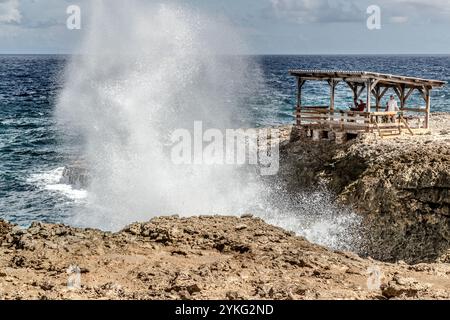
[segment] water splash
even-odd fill
[[[245,58],[227,54],[245,52],[245,48],[236,32],[228,24],[184,7],[135,1],[128,2],[126,7],[115,1],[95,1],[92,9],[91,26],[80,50],[86,54],[74,58],[67,71],[67,79],[58,103],[57,116],[60,126],[66,130],[80,134],[85,142],[85,157],[91,176],[87,209],[78,211],[72,218],[72,224],[116,230],[133,221],[145,221],[155,216],[177,214],[183,215],[218,214],[235,215],[252,212],[270,222],[292,230],[322,244],[339,247],[341,233],[336,227],[347,228],[350,224],[333,217],[340,211],[323,203],[319,208],[327,208],[325,214],[313,214],[317,204],[306,195],[300,205],[290,198],[282,197],[275,187],[262,183],[254,172],[230,166],[174,166],[165,150],[171,132],[178,128],[191,129],[195,121],[202,121],[205,128],[229,128],[246,125],[238,121],[239,115],[248,111],[237,97],[257,95],[258,91],[252,84],[261,85],[260,70]]]
[[[286,189],[283,184],[275,182],[270,182],[263,190],[260,196],[249,209],[270,224],[275,225],[304,237],[309,241],[332,249],[344,251],[354,251],[359,253],[363,252],[363,240],[362,217],[353,212],[351,209],[337,205],[334,201],[331,193],[323,188],[309,191],[300,191],[294,194]]]
[[[27,183],[37,186],[42,189],[53,192],[57,192],[65,196],[70,200],[79,201],[85,199],[87,196],[87,191],[80,189],[76,189],[72,186],[65,183],[61,183],[62,178],[65,167],[61,167],[56,169],[52,170],[45,171],[33,174],[27,179]]]
[[[250,67],[244,57],[223,55],[228,52],[242,52],[241,42],[231,27],[184,7],[133,1],[125,9],[121,2],[94,2],[92,24],[81,50],[87,54],[75,58],[67,71],[67,79],[57,107],[57,117],[61,126],[69,130],[80,132],[86,143],[86,157],[92,177],[89,213],[79,214],[75,217],[77,223],[115,229],[134,220],[146,220],[156,215],[173,214],[194,214],[231,213],[240,206],[250,185],[242,180],[234,168],[223,166],[214,168],[198,166],[183,168],[172,165],[168,154],[163,151],[168,146],[170,133],[179,128],[192,129],[194,121],[202,121],[205,128],[229,128],[233,126],[233,117],[239,113],[236,91],[246,89],[251,95]]]

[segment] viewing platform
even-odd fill
[[[301,70],[291,70],[289,75],[297,77],[297,105],[295,113],[297,125],[305,137],[310,137],[315,140],[327,139],[342,142],[355,137],[363,133],[372,133],[380,137],[397,136],[403,134],[424,134],[430,131],[431,93],[433,89],[443,86],[447,83],[443,81],[360,71]],[[330,105],[318,106],[302,105],[302,89],[307,81],[326,81],[330,88]],[[339,83],[345,83],[353,94],[353,101],[356,103],[364,93],[364,111],[357,111],[348,109],[336,108],[335,102],[336,90]],[[399,111],[391,112],[386,112],[386,106],[382,106],[382,100],[390,90],[397,98]],[[406,104],[414,92],[418,92],[423,100],[423,104],[413,106]]]

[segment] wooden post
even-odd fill
[[[353,94],[353,101],[356,102],[357,102],[358,95],[357,97],[358,91],[358,86],[356,83],[353,87],[352,85],[351,87]]]
[[[375,90],[376,102],[376,111],[379,112],[381,100],[380,89],[381,89],[378,85]]]
[[[297,79],[297,104],[296,109],[297,113],[296,115],[297,121],[297,125],[301,125],[301,108],[302,102],[301,104],[302,92],[302,87],[304,83],[304,79],[303,81],[299,76]]]
[[[363,92],[365,88],[365,84],[362,84],[361,88],[360,89],[358,83],[354,83],[356,84],[349,86],[352,88],[353,94],[353,100],[356,104],[358,101],[357,101]]]
[[[381,104],[381,101],[389,89],[389,87],[385,87],[382,92],[381,91],[379,98]],[[384,109],[384,106],[383,107]]]
[[[429,88],[425,88],[425,95],[426,109],[425,128],[428,129],[430,128],[430,118],[431,100],[431,89]]]
[[[367,112],[371,112],[371,94],[372,80],[370,79],[368,80],[367,81],[366,87],[367,91],[367,103],[366,101],[367,107]]]
[[[333,114],[334,111],[335,103],[335,91],[337,83],[334,79],[332,79],[329,81],[330,89],[330,110]]]
[[[406,107],[406,103],[408,99],[414,91],[417,88],[410,88],[408,92],[405,94],[404,99],[404,107]]]
[[[402,85],[400,88],[400,110],[403,111],[405,107],[405,100],[406,102],[405,93],[405,85]]]
[[[359,99],[359,98],[363,92],[365,88],[365,84],[363,84],[357,93],[356,98]]]

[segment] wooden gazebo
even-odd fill
[[[297,125],[309,129],[316,128],[336,132],[349,132],[353,133],[364,132],[371,132],[378,133],[381,137],[383,132],[397,132],[401,134],[403,130],[411,134],[427,131],[430,127],[431,90],[443,86],[447,83],[442,81],[370,72],[358,71],[305,70],[291,70],[290,75],[297,77],[297,96],[296,119]],[[330,88],[330,101],[328,106],[312,106],[302,105],[302,89],[306,81],[326,81]],[[360,99],[361,95],[366,92],[365,102],[366,110],[361,112],[346,110],[335,107],[335,100],[336,86],[342,82],[346,83],[353,93],[353,101]],[[385,112],[385,106],[381,105],[382,100],[390,88],[398,98],[400,112],[391,113]],[[408,100],[415,91],[419,92],[424,101],[424,106],[407,106]],[[413,124],[412,120],[417,120],[417,125]],[[375,103],[371,102],[374,97]]]

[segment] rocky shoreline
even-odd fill
[[[285,140],[283,144],[280,178],[292,192],[311,189],[320,185],[331,191],[338,203],[351,207],[363,217],[365,245],[365,255],[384,261],[393,262],[403,260],[409,263],[431,262],[438,261],[450,263],[450,114],[433,114],[431,121],[433,134],[418,136],[406,135],[392,139],[374,139],[371,135],[364,136],[341,145],[325,141],[317,142],[300,139],[294,128],[284,128]]]
[[[320,187],[331,191],[338,203],[351,207],[364,218],[364,251],[360,253],[336,252],[310,243],[306,240],[249,215],[242,217],[161,217],[146,223],[135,223],[116,233],[37,223],[25,230],[6,222],[0,222],[0,299],[450,299],[450,114],[434,114],[432,118],[433,134],[413,137],[405,136],[380,141],[366,135],[340,145],[333,142],[317,142],[300,139],[294,127],[281,127],[281,170],[276,180],[285,184],[287,190],[293,193]],[[89,175],[80,163],[65,171],[63,179],[74,185],[85,185]],[[75,269],[81,286],[70,287],[67,282]]]
[[[352,253],[334,252],[310,243],[302,238],[247,215],[243,217],[198,217],[186,218],[172,217],[158,218],[146,223],[134,223],[117,234],[88,229],[84,230],[61,225],[49,225],[37,223],[25,230],[5,222],[0,222],[0,299],[245,299],[450,299],[450,265],[441,263],[410,265],[405,263],[389,264],[361,258]],[[68,287],[71,271],[70,266],[77,266],[80,282],[78,287]]]

